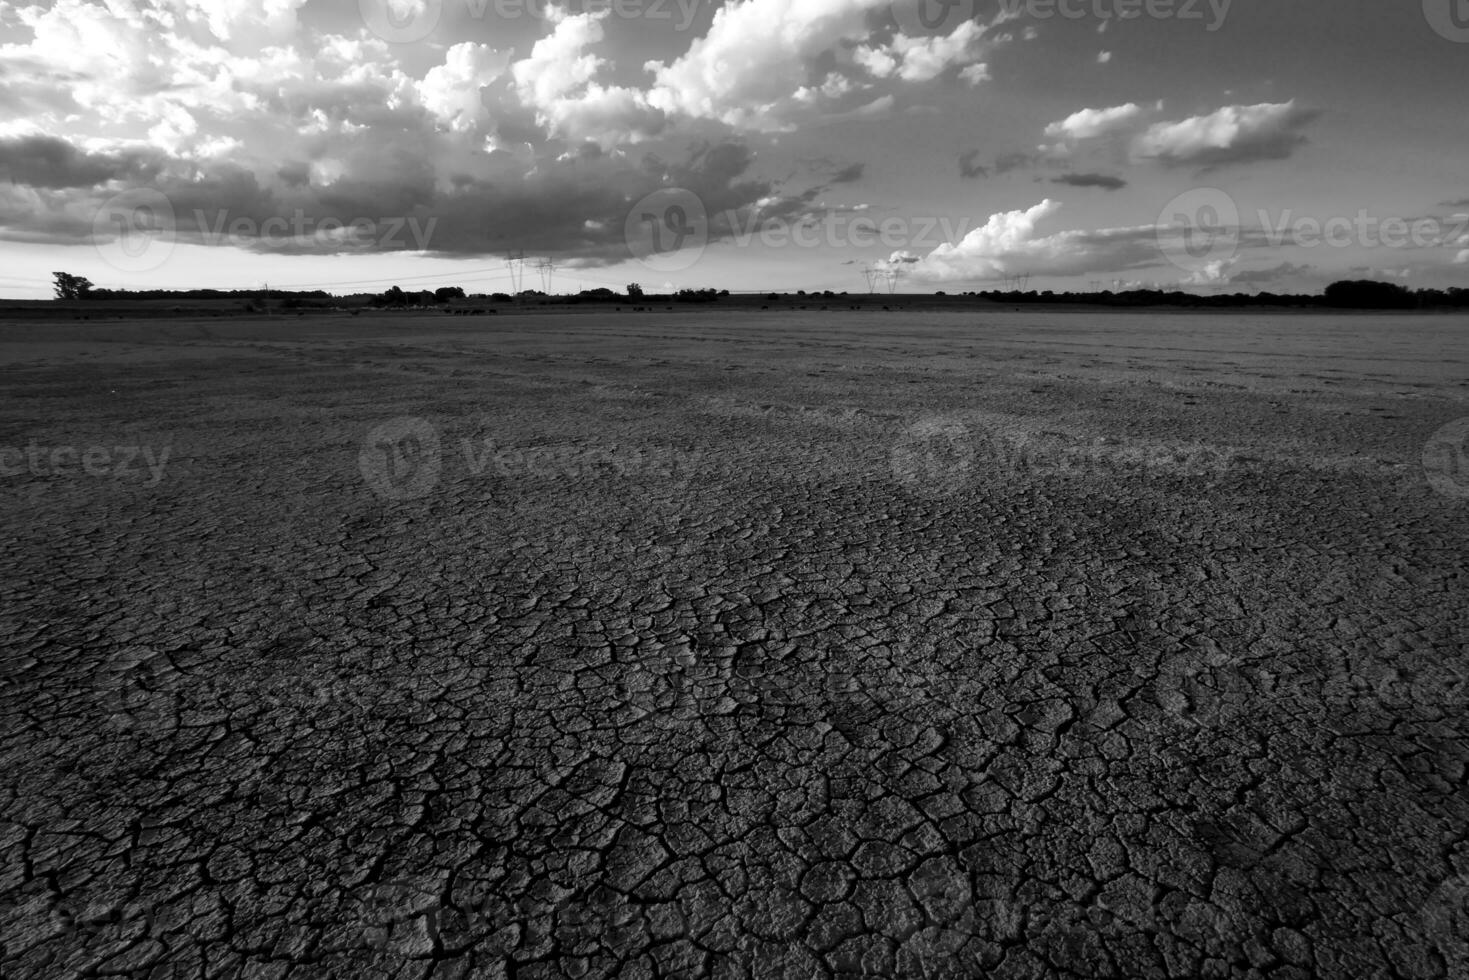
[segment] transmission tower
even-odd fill
[[[554,261],[548,258],[538,261],[537,265],[537,269],[540,273],[543,286],[543,292],[550,296],[555,266]]]
[[[522,287],[525,258],[523,252],[516,252],[508,255],[506,261],[511,279],[513,295],[518,297],[522,291]]]
[[[882,271],[870,266],[864,266],[861,270],[867,285],[869,295],[874,294],[877,290],[878,282],[883,275]]]
[[[902,270],[896,267],[892,267],[886,271],[885,275],[888,287],[889,294],[895,294],[898,283],[902,276]]]

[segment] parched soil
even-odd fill
[[[1469,469],[1433,435],[1469,414],[1469,322],[1456,317],[658,312],[574,315],[7,325],[0,333],[0,529],[0,976],[369,977],[838,976],[1416,978],[1469,976],[1469,546]]]

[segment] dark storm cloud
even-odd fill
[[[0,140],[0,179],[11,183],[52,190],[94,187],[115,179],[130,180],[147,179],[162,170],[163,160],[155,151],[134,151],[114,153],[88,153],[59,138],[37,135]]]
[[[1097,173],[1069,173],[1051,179],[1051,183],[1080,188],[1098,188],[1110,191],[1116,191],[1128,186],[1127,181],[1115,176]]]
[[[0,143],[0,166],[12,185],[0,185],[0,235],[9,240],[77,244],[91,241],[97,217],[128,191],[162,193],[172,210],[172,232],[180,242],[230,246],[274,254],[323,254],[418,250],[446,256],[492,255],[521,250],[592,263],[622,261],[629,257],[624,228],[628,214],[639,200],[665,188],[681,188],[695,195],[709,215],[712,241],[734,234],[739,224],[731,215],[747,215],[761,202],[760,216],[800,221],[826,209],[812,207],[822,187],[787,196],[772,182],[748,176],[755,156],[744,142],[703,143],[690,148],[682,159],[666,160],[650,153],[635,162],[588,145],[579,151],[536,160],[533,168],[505,153],[492,174],[457,173],[448,182],[437,181],[430,161],[401,147],[379,144],[372,164],[353,167],[346,176],[321,186],[312,184],[310,166],[299,160],[282,165],[265,180],[248,168],[216,160],[189,163],[84,152],[61,140],[37,138]],[[36,209],[26,187],[56,192],[58,207]],[[368,223],[377,233],[366,238],[342,227]],[[381,235],[389,227],[408,228],[400,234]]]

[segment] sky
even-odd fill
[[[58,269],[110,288],[317,288],[339,293],[460,286],[471,292],[608,288],[948,292],[1002,288],[1311,292],[1341,278],[1370,278],[1419,287],[1469,286],[1469,0],[320,0],[66,0],[30,5],[0,0],[0,297],[45,299]]]

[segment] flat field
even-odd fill
[[[1433,435],[1469,414],[1469,321],[1456,317],[1099,313],[666,312],[570,315],[6,323],[0,331],[0,530],[0,973],[7,977],[938,976],[942,977],[1469,977],[1469,472]]]

